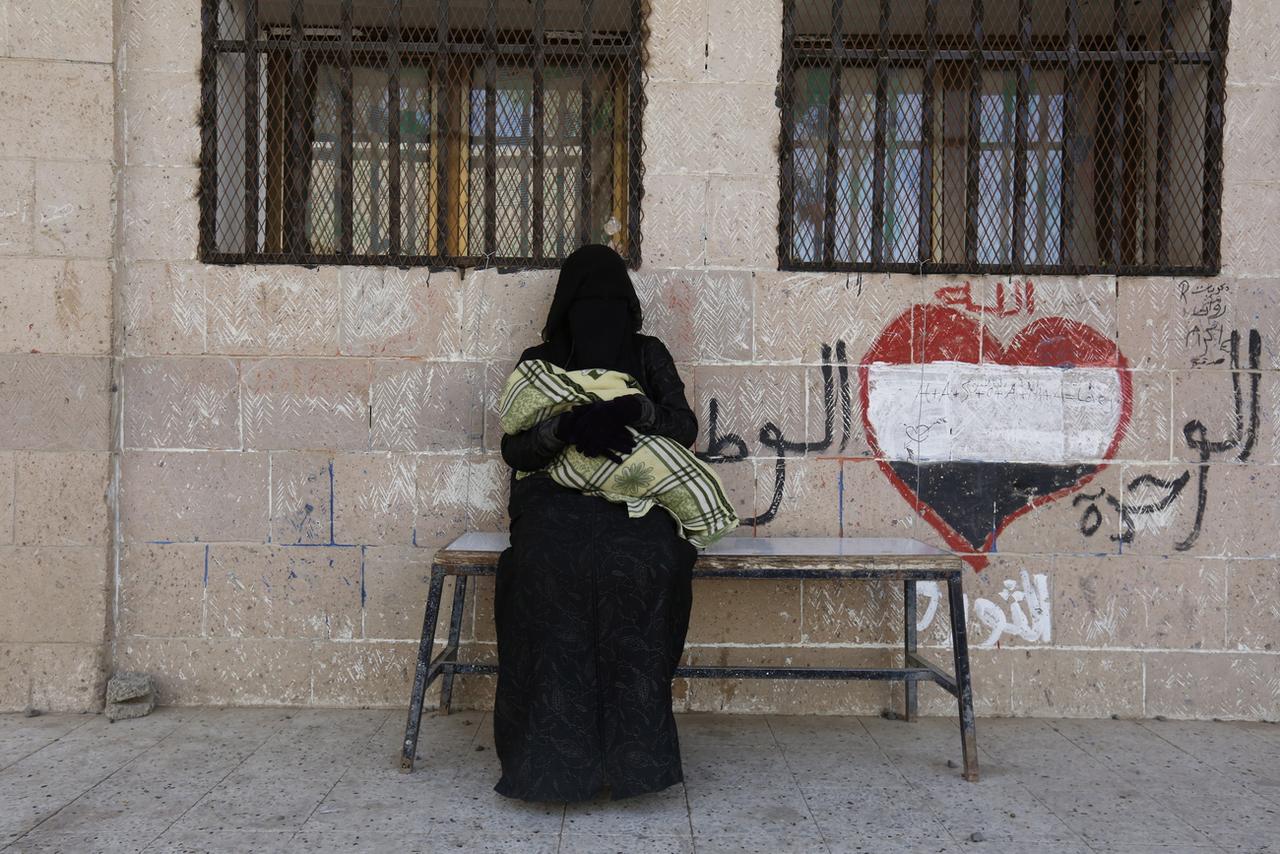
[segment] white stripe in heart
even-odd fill
[[[1009,462],[1055,464],[1103,461],[1119,430],[1123,411],[1121,379],[1115,368],[1068,368],[939,361],[922,364],[876,364],[869,367],[867,379],[867,419],[884,459],[919,463],[953,461]]]

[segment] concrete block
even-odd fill
[[[691,616],[687,643],[694,645],[737,644],[799,644],[801,640],[801,615],[804,609],[800,582],[787,580],[774,582],[709,579],[694,580],[693,611]]]
[[[755,457],[776,457],[780,453],[776,446],[778,433],[788,442],[806,442],[806,404],[807,396],[805,370],[798,368],[761,365],[717,366],[696,366],[693,372],[693,393],[689,396],[698,416],[701,432],[696,448],[718,455],[739,456],[742,449],[734,441],[722,442],[720,447],[711,447],[711,410],[713,401],[717,409],[715,428],[717,437],[735,436],[741,439],[747,455]],[[790,457],[804,456],[803,450],[785,449],[784,455]],[[761,440],[763,430],[775,446],[769,448]],[[774,425],[767,432],[766,425]]]
[[[1172,383],[1169,375],[1162,372],[1128,371],[1131,386],[1130,419],[1124,438],[1116,453],[1116,459],[1137,461],[1162,462],[1171,459],[1172,445],[1182,437],[1174,432],[1170,418],[1172,407]]]
[[[356,450],[369,448],[370,420],[369,398],[370,366],[366,360],[266,359],[242,364],[243,437],[246,448],[277,449],[335,449]]]
[[[500,531],[507,530],[509,523],[507,512],[511,470],[499,456],[490,454],[466,457],[469,466],[466,529],[484,531]],[[419,507],[423,507],[422,497],[424,489],[421,465],[419,471]]]
[[[464,349],[468,358],[484,360],[516,357],[526,348],[539,343],[558,275],[556,271],[535,270],[506,274],[490,268],[474,271],[463,280],[464,296]]]
[[[224,639],[130,639],[116,646],[115,667],[150,672],[156,680],[158,702],[163,705],[303,705],[311,701],[311,681],[312,641]]]
[[[15,456],[15,495],[14,540],[20,545],[103,546],[109,542],[107,493],[111,476],[111,456],[104,452],[22,452]]]
[[[207,452],[197,453],[127,452],[122,455],[120,508],[123,537],[126,542],[254,541],[265,542],[268,534],[268,460],[266,454],[247,452]]]
[[[900,584],[892,582],[837,581],[804,580],[802,589],[803,619],[801,642],[807,644],[885,644],[902,643],[904,636]]]
[[[11,258],[0,268],[0,349],[14,353],[48,353],[106,355],[110,352],[111,332],[111,274],[106,261]]]
[[[8,452],[0,452],[0,545],[8,545],[13,543],[14,525],[15,476],[16,466],[15,454]]]
[[[1262,340],[1259,367],[1268,370],[1280,370],[1280,294],[1280,281],[1270,279],[1237,281],[1232,284],[1232,295],[1234,307],[1234,327],[1240,330],[1243,342],[1248,340],[1248,333],[1256,329]],[[1247,345],[1241,343],[1241,365],[1248,367]]]
[[[113,57],[113,5],[111,0],[80,0],[53,4],[36,0],[8,0],[9,55],[16,57],[62,60],[77,62],[110,63]]]
[[[926,290],[917,278],[848,274],[821,274],[782,272],[759,272],[755,278],[755,357],[761,361],[822,364],[823,347],[829,347],[834,355],[839,342],[843,342],[849,364],[859,364],[889,323],[926,297]],[[904,354],[912,353],[911,326],[904,327],[907,340],[901,344]]]
[[[333,490],[334,486],[333,458],[326,452],[276,451],[270,453],[271,497],[271,542],[286,545],[325,544],[334,542]]]
[[[366,453],[362,454],[337,454],[333,460],[334,537],[337,542],[361,544],[409,546],[413,544],[416,497],[417,456],[405,454]]]
[[[204,600],[208,547],[203,544],[162,544],[134,543],[122,547],[118,589],[118,609],[115,629],[117,637],[198,637],[204,634]]]
[[[128,74],[122,97],[126,120],[125,161],[128,166],[170,166],[189,167],[198,164],[200,153],[200,131],[198,117],[200,106],[200,81],[196,72],[133,72]]]
[[[123,37],[126,67],[131,75],[139,71],[156,71],[197,72],[200,60],[201,34],[199,9],[182,0],[124,0]]]
[[[706,246],[707,212],[709,181],[704,175],[659,175],[648,173],[645,179],[645,196],[642,202],[644,227],[642,251],[646,264],[661,268],[670,267],[694,267],[706,264],[707,253]]]
[[[1229,30],[1228,79],[1237,83],[1280,83],[1280,72],[1277,68],[1277,47],[1280,43],[1280,15],[1272,4],[1264,2],[1237,3],[1233,6]]]
[[[112,72],[109,65],[45,61],[0,59],[0,90],[8,94],[0,107],[0,159],[45,157],[54,151],[63,159],[107,162],[111,159],[114,134]]]
[[[469,595],[473,598],[474,623],[471,627],[473,639],[480,643],[496,643],[496,628],[494,618],[495,578],[477,577],[469,581]]]
[[[220,357],[125,358],[122,373],[124,393],[124,446],[131,448],[178,448],[239,449],[241,442],[239,367],[233,359]]]
[[[0,192],[5,201],[0,202],[0,256],[26,255],[32,251],[34,234],[35,178],[35,162],[28,160],[0,161]]]
[[[995,649],[970,649],[970,662],[975,714],[978,718],[997,717],[1009,717],[1013,715],[1013,694],[1012,663],[1015,657],[1023,654],[1018,651]],[[957,706],[955,698],[938,687],[923,683],[918,692],[918,711],[923,716],[955,718]],[[904,710],[904,697],[902,689],[895,686],[891,693],[891,708],[901,714]],[[934,653],[927,656],[946,670],[952,665],[947,656]]]
[[[74,643],[62,642],[37,644],[30,647],[29,655],[30,693],[29,705],[37,709],[59,712],[92,713],[101,710],[107,666],[107,648],[100,640],[95,643]]]
[[[363,637],[367,639],[411,641],[420,638],[429,590],[432,550],[383,547],[370,547],[364,550],[364,586],[365,592]],[[447,605],[437,629],[444,632],[440,625],[447,623]],[[451,593],[453,581],[446,581]]]
[[[341,352],[354,355],[443,357],[460,354],[463,319],[463,293],[458,275],[451,271],[404,270],[367,267],[342,268],[340,277],[342,301],[341,332]]]
[[[707,52],[706,65],[708,75],[711,79],[724,82],[746,82],[775,85],[781,61],[782,31],[782,2],[774,0],[753,4],[748,13],[732,0],[708,0]],[[760,122],[766,126],[772,122]]]
[[[1273,561],[1257,560],[1226,561],[1226,648],[1243,652],[1273,652],[1280,648],[1280,584],[1280,576]]]
[[[99,357],[25,354],[0,356],[0,447],[15,449],[78,450],[107,450],[110,407],[110,365],[108,359]]]
[[[743,511],[756,517],[755,533],[761,536],[840,536],[841,519],[840,464],[835,461],[787,458],[782,461],[781,498],[774,504],[779,495],[779,466],[777,460],[765,459],[755,460],[754,510],[745,507]],[[889,504],[886,508],[892,512],[900,512],[900,505]],[[846,530],[851,537],[857,534]]]
[[[1224,134],[1224,184],[1233,184],[1240,181],[1280,180],[1280,155],[1266,141],[1280,136],[1280,85],[1231,85],[1227,95]]]
[[[417,514],[414,524],[414,545],[425,548],[433,548],[445,545],[467,529],[477,497],[472,486],[483,486],[484,480],[478,477],[473,485],[475,465],[465,457],[428,455],[419,457],[416,472],[416,498]],[[488,496],[478,496],[483,500]]]
[[[371,399],[372,411],[372,447],[379,450],[448,451],[475,449],[483,445],[483,418],[481,392],[483,388],[483,367],[480,363],[462,362],[426,362],[379,360],[374,363]]]
[[[777,175],[778,112],[775,101],[776,84],[739,83],[721,84],[651,82],[646,91],[648,99],[644,129],[647,157],[646,172],[657,175],[696,175],[761,176]],[[761,120],[761,116],[770,116],[775,120]]]
[[[889,683],[869,681],[815,681],[697,679],[676,681],[684,684],[686,710],[723,712],[735,714],[877,714],[889,704]],[[859,667],[889,667],[890,651],[876,649],[810,648],[795,646],[764,648],[726,648],[690,646],[686,648],[683,663],[745,666],[784,665]]]
[[[708,0],[668,0],[652,9],[648,17],[649,37],[647,47],[649,56],[646,69],[652,81],[686,81],[697,80],[705,74],[707,61]]]
[[[0,603],[0,642],[65,644],[97,644],[103,641],[106,622],[107,592],[107,565],[105,551],[102,547],[0,547],[0,577],[6,580],[11,592]]]
[[[1280,225],[1280,182],[1254,180],[1225,185],[1223,193],[1223,222],[1231,225],[1224,226],[1221,244],[1223,274],[1230,276],[1274,276],[1280,273],[1280,254],[1270,237]]]
[[[503,435],[497,409],[505,383],[516,365],[516,358],[509,358],[483,364],[483,447],[486,451],[499,452]]]
[[[239,266],[222,269],[207,279],[205,293],[207,301],[208,347],[211,352],[252,355],[303,355],[326,356],[337,354],[339,335],[339,274],[335,267],[323,267],[315,270],[286,266]]]
[[[107,682],[105,712],[110,722],[144,717],[154,710],[156,702],[154,682],[148,674],[133,672],[117,672]]]
[[[749,523],[750,518],[756,513],[756,483],[755,462],[750,459],[728,463],[716,464],[715,470],[740,520]],[[728,536],[752,536],[757,532],[750,524],[743,524]],[[773,461],[762,462],[772,471]]]
[[[1235,401],[1236,387],[1232,372],[1225,370],[1173,371],[1172,379],[1173,413],[1173,458],[1186,462],[1199,462],[1200,450],[1190,445],[1201,440],[1193,422],[1203,425],[1206,431],[1203,438],[1211,442],[1222,442],[1239,439]],[[1255,448],[1251,449],[1250,458],[1270,462],[1280,431],[1280,410],[1272,408],[1280,397],[1280,376],[1273,372],[1264,372],[1258,378],[1258,417]],[[1252,381],[1247,375],[1240,375],[1239,385],[1242,396],[1241,412],[1246,428],[1252,421],[1250,408]],[[1242,343],[1242,361],[1247,369],[1247,343]],[[1235,458],[1244,450],[1242,445],[1236,452],[1226,455],[1228,459]],[[1193,432],[1190,443],[1186,432],[1189,427]]]
[[[346,547],[283,547],[271,545],[245,545],[215,544],[210,546],[207,591],[207,626],[209,637],[350,639],[360,637],[361,613],[361,592],[360,549]]]
[[[1126,558],[1056,558],[1054,565],[1054,593],[1055,642],[1065,645],[1094,648],[1222,649],[1227,623],[1227,569],[1222,561],[1181,558]]]
[[[199,169],[192,167],[165,167],[135,166],[126,168],[124,186],[123,255],[128,261],[141,260],[188,261],[195,259],[198,246],[198,205],[196,197]]]
[[[993,277],[964,277],[971,282],[971,295],[983,307],[982,322],[985,331],[1006,347],[1010,346],[1021,331],[1034,319],[1061,317],[1089,327],[1103,341],[1110,345],[1118,340],[1118,323],[1117,291],[1115,279],[1107,276],[1077,277],[1037,277],[1031,282],[1034,312],[1012,313],[1015,297],[1010,293],[1027,286],[1027,281],[1014,277],[997,276]],[[1077,364],[1095,364],[1108,361],[1111,349],[1105,346],[1100,349],[1080,349],[1074,356]],[[984,361],[1000,362],[1000,353],[984,354]],[[1002,290],[1006,307],[1003,313],[995,309],[1001,304],[999,294]]]
[[[965,573],[962,579],[962,592],[968,641],[971,650],[1041,648],[1053,642],[1053,559],[1045,556],[991,555],[989,565],[979,572]],[[917,583],[917,605],[919,640],[921,646],[950,650],[952,642],[946,584]],[[895,591],[894,607],[900,613],[901,591]]]
[[[713,177],[709,184],[707,211],[707,261],[712,265],[769,269],[777,266],[778,189],[775,181],[757,178]]]
[[[314,663],[314,702],[319,705],[336,706],[389,707],[400,708],[408,702],[414,677],[418,649],[416,643],[359,642],[321,644],[317,646]]]
[[[1275,519],[1276,508],[1259,497],[1274,495],[1280,487],[1280,467],[1249,464],[1234,464],[1224,461],[1214,465],[1206,475],[1203,515],[1197,532],[1196,522],[1199,505],[1199,466],[1148,467],[1125,466],[1126,504],[1132,507],[1142,506],[1153,500],[1165,500],[1177,488],[1174,482],[1189,472],[1185,485],[1163,511],[1136,515],[1134,542],[1125,549],[1136,554],[1171,555],[1181,553],[1204,556],[1270,557],[1280,553],[1280,528]],[[1147,474],[1162,481],[1138,480]]]
[[[205,352],[206,311],[205,296],[206,270],[199,265],[158,262],[135,262],[127,266],[121,278],[121,305],[124,351],[129,355],[197,354]]]
[[[996,551],[1008,554],[1115,555],[1124,550],[1119,538],[1124,527],[1121,513],[1108,499],[1119,501],[1124,493],[1122,466],[1115,464],[1104,469],[1076,491],[1039,506],[1011,521],[999,534],[995,542]]]
[[[35,222],[34,249],[38,254],[95,258],[107,258],[112,254],[114,195],[115,182],[112,165],[108,162],[37,162],[35,169]]]
[[[1048,649],[1029,649],[1012,655],[1012,712],[1018,716],[1099,718],[1117,714],[1123,717],[1143,717],[1142,654],[1122,652],[1104,654],[1080,651]]]
[[[1120,348],[1130,366],[1138,370],[1220,368],[1228,363],[1231,332],[1243,325],[1237,319],[1237,300],[1249,286],[1231,279],[1123,279],[1119,281],[1118,330]],[[1242,364],[1247,360],[1247,347],[1241,350]],[[1269,296],[1265,301],[1273,302],[1275,297]]]
[[[1280,686],[1273,654],[1252,654],[1175,652],[1151,652],[1144,655],[1146,711],[1148,717],[1159,715],[1175,718],[1219,718],[1231,720],[1280,720]]]
[[[661,339],[678,362],[745,362],[751,360],[752,336],[752,292],[755,274],[744,271],[693,270],[664,270],[647,268],[634,278],[637,293],[641,300],[644,317],[644,331]]]

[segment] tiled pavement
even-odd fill
[[[8,852],[645,852],[1006,852],[1020,854],[1083,854],[1087,852],[1280,852],[1280,727],[1272,724],[998,719],[979,721],[983,780],[971,785],[958,777],[959,737],[952,721],[935,718],[909,724],[877,718],[679,715],[686,784],[640,798],[569,805],[510,802],[492,791],[498,773],[488,714],[466,711],[425,719],[417,772],[402,776],[396,762],[404,715],[392,711],[162,709],[147,719],[110,724],[101,716],[0,716],[0,850]]]

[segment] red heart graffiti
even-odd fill
[[[1127,432],[1131,414],[1132,388],[1128,364],[1115,343],[1087,325],[1061,317],[1040,318],[1026,325],[1005,347],[974,318],[946,305],[916,305],[887,325],[863,359],[859,371],[863,421],[869,444],[883,473],[908,502],[940,533],[951,549],[963,553],[976,570],[984,567],[1000,533],[1017,517],[1081,488],[1107,466]],[[967,377],[982,377],[967,365],[988,365],[987,372],[1013,378],[1004,383],[1021,383],[1023,374],[1051,378],[1067,375],[1051,369],[1106,369],[1075,373],[1102,378],[1103,395],[1113,393],[1119,400],[1102,400],[1099,405],[1113,408],[1114,428],[1103,451],[1078,461],[1069,458],[1023,462],[1014,454],[1000,454],[1000,443],[1015,439],[996,427],[973,439],[978,445],[996,449],[992,455],[938,460],[918,453],[932,425],[894,421],[895,437],[878,436],[871,403],[881,412],[903,405],[891,392],[873,392],[872,374],[901,365],[921,365],[921,377],[931,364],[935,372],[960,371]],[[969,381],[945,386],[940,396],[968,395]],[[1109,423],[1094,426],[1090,435],[1105,441]],[[981,407],[999,407],[999,399],[978,401]],[[1064,426],[1062,444],[1064,456],[1071,449]],[[915,415],[914,402],[902,412],[905,418]],[[942,423],[944,441],[955,425]]]

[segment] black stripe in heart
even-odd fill
[[[1071,488],[1097,472],[1101,466],[1086,464],[1054,465],[1033,463],[987,462],[935,462],[919,464],[899,461],[887,462],[902,482],[912,487],[916,497],[943,520],[975,550],[986,551],[992,546],[995,533],[1005,521],[1037,499]]]

